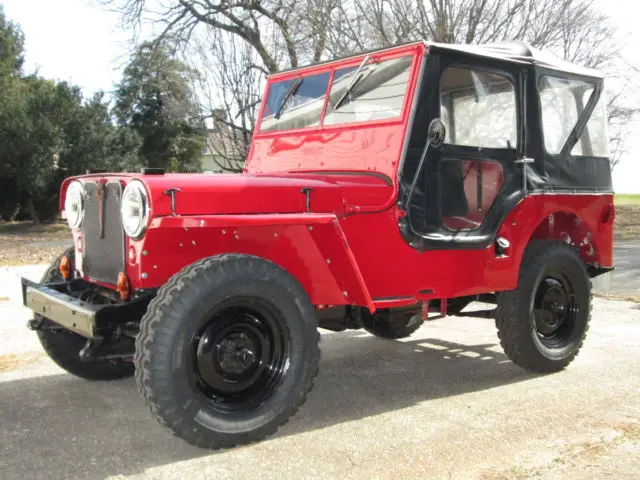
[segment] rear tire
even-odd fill
[[[37,335],[43,348],[49,357],[60,367],[71,374],[84,379],[100,381],[120,379],[132,376],[134,372],[134,367],[132,363],[128,363],[113,361],[84,361],[79,358],[79,353],[86,343],[86,338],[67,330],[54,331],[48,330],[38,330]],[[70,248],[58,257],[49,267],[41,279],[41,283],[63,281],[59,268],[60,262],[63,256],[68,256],[71,261],[72,269],[74,265],[74,249]],[[45,318],[44,327],[51,327],[56,325]],[[35,318],[44,318],[36,313]]]
[[[317,374],[320,354],[318,327],[314,309],[301,285],[282,268],[261,258],[245,255],[230,254],[203,259],[179,271],[158,291],[142,321],[136,343],[135,364],[138,387],[148,406],[159,422],[175,435],[196,446],[212,449],[227,448],[260,440],[272,434],[291,417],[304,402]]]
[[[555,372],[563,369],[575,359],[587,334],[591,313],[591,283],[583,261],[575,249],[565,243],[545,240],[533,242],[528,246],[522,261],[517,289],[511,291],[499,293],[497,297],[496,323],[501,344],[507,356],[517,365],[531,371],[545,373]]]
[[[378,337],[388,339],[399,339],[409,337],[422,326],[423,322],[420,313],[399,311],[401,312],[377,312],[372,315],[366,315],[363,319],[363,328],[368,332]]]

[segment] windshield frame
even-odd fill
[[[340,130],[353,127],[382,125],[399,124],[404,122],[410,108],[409,101],[411,97],[409,90],[410,81],[415,75],[419,57],[414,43],[405,47],[366,53],[336,61],[282,72],[268,77],[255,128],[254,137],[263,137],[274,136],[291,133],[336,130]],[[328,110],[328,105],[331,89],[333,85],[336,71],[351,68],[357,68],[368,55],[371,59],[366,63],[371,66],[384,61],[410,56],[411,60],[406,87],[404,92],[401,109],[398,115],[390,118],[355,121],[325,125],[324,120]],[[329,72],[329,81],[322,100],[322,108],[317,125],[295,128],[261,130],[270,89],[275,84],[297,78],[301,78]],[[285,118],[287,114],[286,107],[282,114],[281,118]]]

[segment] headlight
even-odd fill
[[[123,193],[121,207],[121,214],[123,227],[128,236],[134,238],[139,238],[147,228],[149,208],[146,191],[144,186],[140,181],[134,180],[128,184]]]
[[[75,229],[79,228],[81,226],[84,215],[84,192],[83,185],[78,181],[72,181],[67,189],[64,208],[66,217],[70,228]]]

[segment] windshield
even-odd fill
[[[324,121],[325,125],[339,124],[366,121],[389,119],[399,117],[401,114],[407,87],[412,60],[412,56],[405,56],[380,62],[368,64],[359,72],[360,76],[349,92],[349,84],[358,72],[358,67],[350,67],[337,70],[331,90],[329,103]],[[349,93],[342,101],[345,92]],[[338,108],[333,107],[339,101]]]
[[[281,130],[285,129],[302,128],[319,124],[320,117],[329,81],[330,72],[324,72],[320,74],[299,78],[295,78],[271,84],[269,88],[263,119],[260,130],[265,131]],[[283,103],[286,97],[291,92],[289,98]],[[297,88],[292,89],[297,84]]]
[[[409,79],[413,56],[409,55],[382,61],[371,61],[352,66],[335,69],[330,89],[331,71],[272,83],[269,88],[260,127],[260,132],[286,130],[325,125],[332,125],[397,118],[401,115]],[[330,96],[325,112],[327,89]]]

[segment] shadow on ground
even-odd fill
[[[155,422],[141,400],[132,379],[107,383],[91,383],[66,375],[54,375],[0,383],[1,446],[0,469],[3,479],[26,478],[100,478],[138,473],[148,468],[207,455],[214,461],[216,453],[191,447],[168,433]],[[384,341],[358,331],[323,335],[323,358],[315,387],[304,406],[274,438],[283,437],[412,406],[417,403],[482,390],[526,380],[530,375],[510,363],[503,354],[494,351],[495,344],[465,345],[429,338],[397,342]]]

